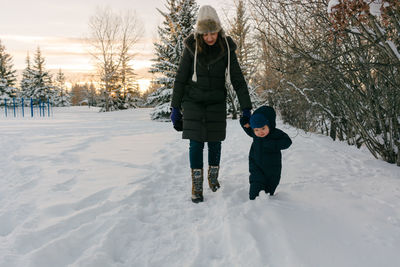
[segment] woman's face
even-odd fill
[[[207,45],[211,46],[215,44],[217,40],[218,36],[218,32],[210,32],[212,33],[207,33],[203,34],[203,39]]]

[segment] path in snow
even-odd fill
[[[86,109],[60,109],[52,120],[0,120],[1,139],[0,144],[4,152],[0,157],[0,167],[3,185],[0,189],[0,266],[97,266],[342,266],[396,266],[400,260],[398,249],[400,245],[400,168],[375,159],[369,153],[319,135],[307,134],[277,122],[278,126],[289,134],[294,141],[292,147],[283,153],[284,162],[281,183],[275,196],[271,198],[263,194],[255,201],[248,201],[248,177],[247,158],[251,140],[240,128],[237,121],[229,121],[227,139],[223,144],[221,168],[221,190],[213,194],[205,182],[204,203],[194,204],[190,201],[191,186],[187,152],[188,144],[169,124],[150,121],[147,109],[108,113],[100,113]]]

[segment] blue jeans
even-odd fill
[[[190,140],[189,155],[190,161],[190,165],[191,169],[202,169],[203,167],[203,158],[204,142],[200,142],[192,140]],[[208,162],[209,166],[219,166],[220,162],[221,152],[221,142],[207,142],[208,146]]]

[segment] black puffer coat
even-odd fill
[[[260,138],[255,135],[252,128],[246,128],[242,125],[243,128],[248,135],[253,138],[253,142],[251,146],[249,157],[249,166],[250,178],[249,176],[250,183],[258,183],[262,188],[266,188],[267,191],[273,194],[280,181],[282,165],[282,159],[281,150],[287,149],[292,143],[290,137],[280,129],[276,128],[276,113],[272,107],[263,106],[255,110],[253,114],[260,113],[266,117],[270,123],[270,131],[267,136]]]
[[[224,141],[226,134],[226,100],[227,92],[225,86],[225,72],[228,64],[227,49],[224,41],[225,48],[224,54],[218,44],[207,47],[206,51],[197,55],[196,69],[197,75],[197,82],[192,82],[192,77],[194,70],[195,41],[193,33],[185,39],[185,46],[176,77],[174,86],[171,107],[180,108],[183,112],[183,138],[198,141]],[[230,48],[230,71],[232,84],[237,94],[242,109],[248,108],[252,108],[247,86],[242,73],[235,53],[236,45],[230,37],[227,37]]]

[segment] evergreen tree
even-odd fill
[[[256,55],[254,42],[250,35],[251,32],[250,19],[247,14],[245,4],[243,0],[238,0],[236,3],[236,15],[233,20],[229,22],[230,26],[229,34],[235,41],[237,45],[236,54],[245,79],[248,85],[250,96],[255,107],[261,104],[258,96],[256,93],[256,86],[252,85],[253,78],[257,71]],[[231,84],[227,84],[227,113],[232,115],[232,119],[236,119],[239,112],[240,105],[235,92]]]
[[[54,92],[51,79],[51,76],[48,71],[45,70],[45,60],[41,54],[40,48],[38,46],[34,59],[34,63],[32,67],[31,65],[29,56],[28,54],[27,61],[27,66],[23,74],[23,78],[21,83],[22,95],[24,97],[42,101],[47,101],[48,98],[52,97]]]
[[[17,71],[13,70],[12,58],[5,50],[5,46],[2,45],[1,40],[0,41],[0,99],[6,99],[10,98],[15,97],[16,93],[16,89],[14,86],[16,82],[16,72]]]
[[[91,106],[98,106],[99,98],[98,90],[96,88],[93,82],[89,83],[91,84],[87,84],[87,94],[86,96],[88,101],[88,105]]]
[[[127,54],[123,56],[121,61],[120,74],[119,72],[120,81],[120,85],[121,91],[120,89],[119,96],[121,105],[120,105],[119,109],[136,108],[139,106],[136,103],[140,95],[139,91],[139,87],[136,79],[136,75],[132,67],[129,63],[134,56]]]
[[[137,83],[136,79],[132,80],[127,83],[126,89],[124,89],[124,98],[125,108],[137,108],[141,106],[143,106],[143,101],[140,94],[138,81]]]
[[[30,57],[28,52],[26,59],[26,66],[22,74],[22,77],[20,85],[21,90],[20,93],[20,97],[25,98],[30,98],[32,94],[31,93],[33,90],[33,75],[31,66],[31,62]]]
[[[71,101],[73,106],[78,106],[82,104],[82,102],[85,102],[85,95],[86,95],[85,91],[87,88],[88,87],[86,83],[86,85],[83,85],[76,83],[72,85],[71,92]]]
[[[71,99],[69,94],[65,85],[65,76],[63,72],[62,72],[60,68],[59,71],[56,76],[55,83],[53,100],[53,104],[56,106],[64,107],[66,106],[70,106],[71,104]]]
[[[195,0],[167,0],[166,4],[167,12],[159,11],[164,18],[163,24],[158,29],[158,33],[160,39],[158,43],[154,43],[156,54],[155,62],[150,70],[151,73],[160,74],[154,82],[161,86],[155,92],[148,96],[148,105],[156,106],[151,115],[152,119],[165,119],[169,118],[170,112],[170,103],[172,96],[172,92],[176,73],[184,47],[183,40],[193,31],[198,7]]]

